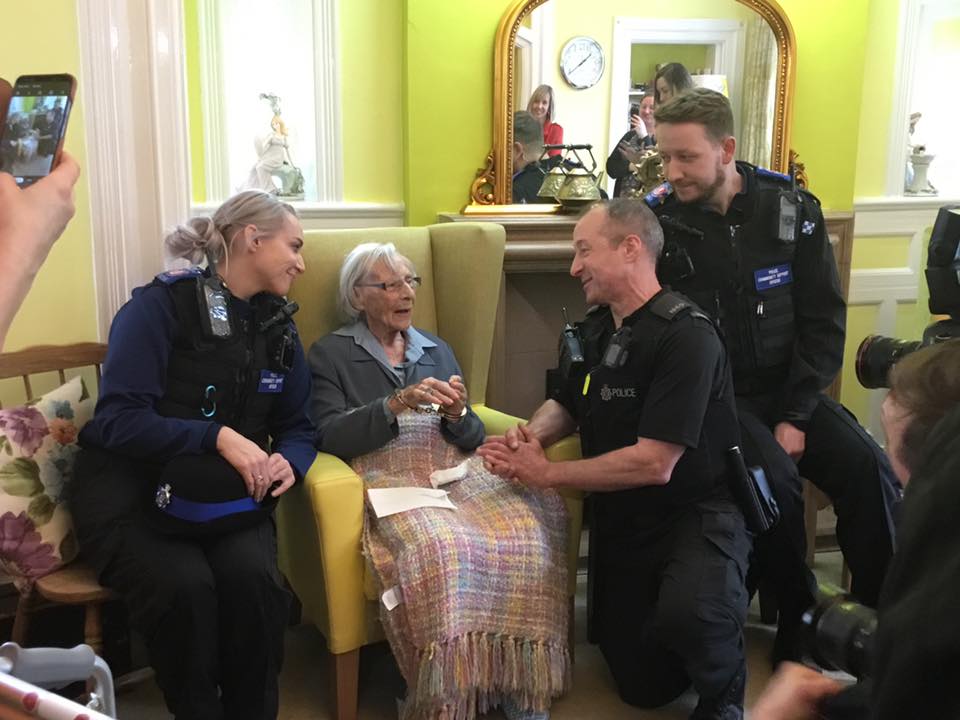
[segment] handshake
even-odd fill
[[[532,487],[549,488],[554,486],[553,470],[555,466],[546,456],[540,441],[528,424],[510,428],[502,436],[489,436],[477,450],[477,454],[481,457],[487,470],[499,476],[515,480]]]

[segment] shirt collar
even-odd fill
[[[393,369],[380,342],[372,333],[365,322],[362,319],[334,331],[334,334],[353,338],[356,344],[363,349],[388,369]],[[418,331],[411,325],[404,334],[406,339],[406,346],[405,361],[411,363],[417,363],[428,349],[438,345]]]

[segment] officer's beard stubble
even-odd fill
[[[696,194],[692,197],[688,198],[679,198],[682,202],[693,204],[708,205],[712,206],[717,205],[717,195],[724,184],[725,180],[722,162],[718,158],[715,168],[715,174],[713,179],[710,183],[706,183],[699,181],[691,181],[687,183],[682,183],[681,188],[685,190],[695,190]]]

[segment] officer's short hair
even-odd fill
[[[720,93],[706,88],[694,88],[657,107],[654,114],[656,123],[678,124],[687,123],[695,123],[703,125],[708,136],[717,143],[734,134],[734,123],[732,110],[728,99]]]
[[[379,263],[384,263],[392,272],[415,274],[415,268],[410,260],[398,252],[393,243],[379,243],[371,242],[358,245],[347,254],[340,271],[337,303],[338,311],[344,319],[352,322],[358,320],[361,314],[352,302],[357,284],[363,282],[373,267]]]
[[[587,211],[602,209],[605,213],[604,233],[613,245],[619,245],[627,235],[634,234],[638,236],[653,258],[659,258],[663,248],[664,240],[662,228],[656,216],[641,198],[625,197],[619,197],[609,200],[601,201],[590,206]]]
[[[535,156],[542,153],[544,144],[543,129],[538,120],[530,113],[526,111],[519,111],[514,114],[514,142],[519,143],[524,149],[524,154],[528,156]]]
[[[918,469],[926,443],[936,424],[946,415],[960,405],[960,339],[953,339],[918,350],[899,360],[892,368],[889,374],[890,391],[896,401],[909,415],[898,458],[912,473]]]

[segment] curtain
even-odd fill
[[[770,164],[772,145],[771,141],[777,60],[777,49],[773,32],[762,18],[757,17],[748,23],[746,31],[745,66],[742,74],[743,80],[742,109],[739,158],[748,162],[765,167]]]

